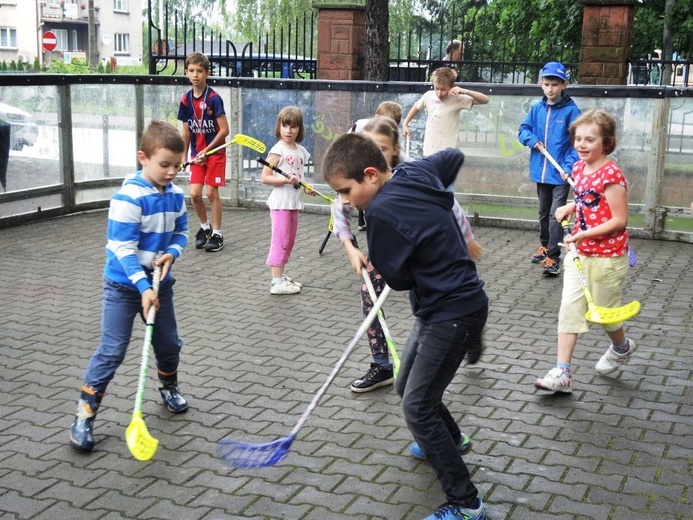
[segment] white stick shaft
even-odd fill
[[[141,411],[144,393],[144,389],[148,364],[149,356],[156,312],[156,308],[153,304],[148,311],[147,319],[147,324],[143,346],[138,385],[135,402],[134,412]],[[153,270],[152,287],[154,293],[158,298],[158,293],[160,282],[161,268],[158,264]]]
[[[365,266],[362,270],[362,275],[370,296],[373,304],[377,303],[378,299],[372,282]],[[377,313],[377,317],[386,338],[391,340],[389,329],[386,323],[382,312]]]
[[[571,176],[567,174],[560,165],[553,157],[543,145],[540,149],[541,152],[549,161],[559,172],[563,176],[567,176],[567,181],[574,189],[575,185]]]
[[[316,394],[288,437],[294,437],[309,417],[335,378],[337,374],[342,368],[362,337],[373,322],[385,301],[390,291],[390,287],[386,285],[381,295],[359,328],[339,360],[332,370],[325,382]]]

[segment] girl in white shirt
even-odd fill
[[[267,161],[280,169],[292,178],[288,179],[265,165],[262,172],[262,182],[274,187],[267,201],[270,212],[272,227],[270,248],[266,263],[271,269],[271,278],[270,293],[276,295],[295,294],[301,291],[301,284],[284,275],[284,270],[292,251],[295,242],[298,226],[299,210],[304,209],[299,184],[303,179],[305,166],[310,156],[309,152],[299,144],[303,140],[304,134],[303,114],[297,106],[283,107],[278,116],[274,134],[279,140],[270,150]]]

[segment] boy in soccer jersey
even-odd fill
[[[177,118],[183,122],[182,134],[186,147],[186,155],[189,146],[193,161],[190,167],[190,195],[193,207],[201,223],[200,228],[195,237],[195,247],[210,252],[220,251],[225,244],[221,228],[222,220],[222,206],[218,188],[225,185],[226,156],[225,149],[206,155],[208,151],[224,144],[229,133],[229,129],[222,98],[217,92],[208,86],[206,81],[210,74],[210,62],[206,56],[198,52],[193,52],[187,56],[185,64],[186,74],[192,85],[192,89],[183,96],[180,103]],[[202,195],[204,184],[207,188],[206,194],[210,204],[212,224],[208,222],[207,211]]]

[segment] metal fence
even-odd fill
[[[209,58],[212,68],[212,75],[222,77],[250,77],[306,79],[316,79],[316,59],[312,56],[315,43],[315,22],[313,13],[305,13],[295,19],[294,23],[278,31],[260,32],[256,42],[234,43],[219,32],[210,30],[202,23],[180,17],[178,11],[170,12],[167,3],[164,10],[163,27],[157,26],[152,17],[151,0],[149,0],[148,33],[149,57],[149,74],[184,74],[184,63],[187,55],[192,52],[200,52]]]
[[[426,82],[435,68],[452,65],[457,71],[459,82],[521,84],[536,83],[541,68],[547,61],[561,61],[566,65],[569,76],[576,83],[580,48],[566,44],[561,35],[534,37],[529,34],[511,34],[499,30],[485,8],[462,11],[454,7],[431,20],[423,20],[404,34],[391,35],[388,81]],[[162,27],[157,26],[152,17],[151,0],[149,0],[148,30],[150,74],[182,74],[185,55],[196,50],[210,57],[215,77],[254,77],[296,79],[315,79],[317,70],[317,32],[315,11],[299,14],[291,25],[276,31],[260,31],[252,42],[233,42],[220,32],[208,29],[203,23],[182,18],[177,11],[170,12],[166,3]],[[656,50],[646,58],[630,60],[628,85],[688,86],[693,84],[691,60],[662,60]],[[462,59],[453,63],[443,60],[448,42],[462,37],[464,52]],[[674,38],[674,56],[679,57],[683,52],[684,38]],[[546,49],[539,60],[532,49]]]

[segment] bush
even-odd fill
[[[73,62],[68,65],[63,62],[59,61],[53,61],[47,71],[51,73],[68,74],[88,74],[90,71],[84,60],[73,60]]]

